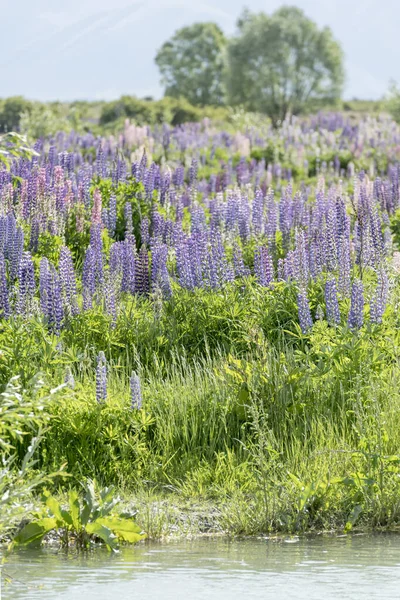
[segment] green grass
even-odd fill
[[[395,526],[400,520],[400,431],[398,427],[400,407],[398,284],[393,275],[394,292],[382,326],[364,325],[359,332],[348,331],[345,321],[335,328],[320,320],[306,337],[298,329],[294,287],[278,283],[273,291],[254,285],[252,281],[216,292],[178,292],[158,310],[150,300],[138,299],[127,304],[114,329],[100,310],[78,316],[60,338],[50,335],[42,322],[33,319],[24,324],[12,320],[2,323],[0,373],[3,385],[13,375],[19,375],[26,397],[45,405],[46,421],[36,469],[51,474],[64,465],[69,479],[56,479],[55,491],[63,494],[67,487],[78,487],[87,478],[96,478],[101,486],[116,484],[128,502],[139,507],[138,521],[154,538],[172,532],[224,531],[233,534],[254,534],[262,532],[299,532],[312,530]],[[106,352],[109,373],[107,402],[98,405],[95,394],[95,359],[100,349]],[[129,375],[133,368],[139,372],[144,398],[142,411],[130,409]],[[67,366],[73,367],[75,389],[64,387],[49,397],[48,391],[63,384]],[[309,294],[313,311],[321,300],[321,287],[316,283]],[[14,442],[22,459],[29,444],[29,434]],[[38,372],[45,384],[37,391]]]

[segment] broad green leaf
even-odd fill
[[[345,531],[347,532],[351,531],[351,530],[358,518],[362,512],[362,506],[358,504],[356,505],[355,505],[348,518],[348,520],[345,526]]]
[[[87,502],[86,498],[84,501],[84,505],[80,516],[82,525],[84,526],[88,523],[91,513],[91,505],[87,503]]]
[[[72,521],[73,526],[78,533],[81,529],[80,508],[78,493],[74,490],[70,490],[69,495],[69,503],[70,513]]]
[[[96,521],[96,522],[101,524],[108,528],[122,540],[131,543],[136,543],[146,538],[146,536],[141,529],[133,520],[109,516],[111,517],[101,518]]]
[[[112,531],[102,524],[97,521],[93,523],[89,523],[86,527],[86,531],[90,534],[98,537],[104,541],[108,548],[112,550],[116,550],[118,546],[117,542],[117,538],[112,532]]]
[[[18,534],[13,540],[13,544],[18,545],[30,545],[36,543],[40,543],[45,534],[52,530],[57,528],[57,523],[55,518],[44,518],[39,520],[32,522],[26,525]]]
[[[45,501],[46,505],[59,522],[59,526],[72,526],[72,520],[71,516],[68,511],[64,510],[61,506],[59,502],[46,490],[43,495],[46,499]]]

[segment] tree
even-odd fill
[[[249,110],[267,113],[275,124],[290,114],[300,113],[309,103],[324,101],[333,101],[340,97],[344,81],[343,54],[341,47],[335,40],[330,29],[326,27],[320,30],[314,22],[306,17],[300,8],[284,6],[269,16],[263,13],[255,14],[245,10],[237,23],[238,33],[231,41],[228,51],[229,68],[228,73],[228,88],[231,104],[242,104]]]
[[[165,42],[157,54],[155,60],[161,72],[162,82],[165,87],[165,95],[173,97],[184,97],[194,105],[223,105],[225,95],[224,84],[226,38],[221,30],[215,23],[207,23],[198,23],[178,30],[171,39]]]
[[[0,132],[4,132],[18,130],[20,122],[21,114],[31,109],[31,102],[20,96],[6,98],[4,101],[0,102]]]
[[[400,91],[395,81],[390,81],[389,91],[385,99],[386,108],[396,122],[400,124]]]

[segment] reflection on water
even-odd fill
[[[3,586],[3,599],[104,600],[111,598],[118,600],[138,599],[143,600],[255,600],[259,599],[288,600],[343,600],[400,599],[400,535],[382,534],[333,537],[321,536],[309,539],[288,539],[284,541],[252,540],[237,541],[204,539],[193,541],[143,545],[123,550],[118,554],[111,555],[101,549],[89,554],[64,553],[50,549],[23,551],[13,555],[5,568],[14,579],[11,585]]]

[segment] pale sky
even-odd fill
[[[113,99],[125,94],[162,96],[158,70],[153,61],[157,50],[178,28],[199,21],[216,21],[228,35],[234,32],[237,18],[245,4],[253,11],[271,12],[283,4],[294,4],[300,7],[321,26],[329,25],[345,50],[347,78],[345,97],[379,98],[386,92],[390,78],[400,82],[400,0],[300,0],[283,2],[279,0],[157,0],[0,0],[1,29],[0,42],[0,97],[20,94],[37,100]]]

